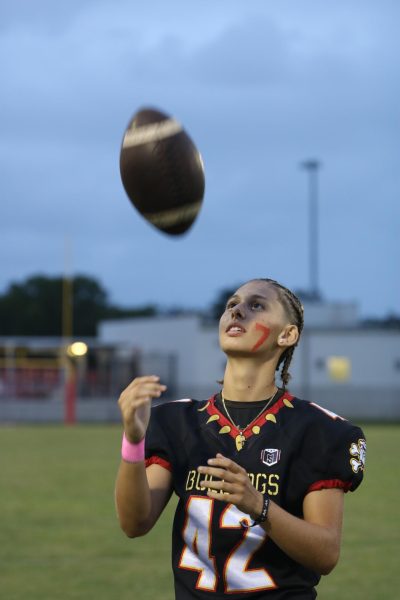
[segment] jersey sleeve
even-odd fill
[[[161,417],[163,412],[157,407],[152,408],[150,422],[146,433],[145,444],[145,460],[146,468],[152,464],[158,464],[164,468],[172,471],[172,454],[168,440],[165,431]]]
[[[356,490],[362,481],[365,467],[366,449],[366,441],[362,429],[344,420],[339,418],[329,423],[326,419],[313,429],[312,435],[308,437],[309,441],[304,448],[303,461],[307,466],[305,470],[307,482],[306,493],[323,489],[336,488],[341,488],[344,492]]]

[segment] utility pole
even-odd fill
[[[71,242],[69,238],[65,238],[65,261],[62,294],[62,328],[63,346],[62,350],[63,356],[65,378],[64,391],[64,423],[67,425],[72,425],[76,423],[76,393],[77,395],[76,367],[73,357],[68,354],[68,347],[72,344],[73,328],[73,283],[71,271]]]
[[[320,161],[313,159],[309,159],[301,163],[301,167],[307,171],[308,175],[309,209],[309,289],[311,298],[316,300],[320,297],[319,284],[319,244],[318,199],[318,172],[321,166]]]

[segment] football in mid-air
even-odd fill
[[[171,235],[183,234],[190,228],[197,216],[202,204],[205,187],[205,178],[202,158],[194,143],[176,119],[158,110],[151,108],[141,108],[132,118],[125,132],[120,153],[120,170],[122,182],[129,199],[143,217],[159,230]]]

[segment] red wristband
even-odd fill
[[[145,442],[144,437],[140,442],[136,443],[130,443],[126,436],[124,432],[122,442],[121,455],[123,460],[130,463],[135,463],[143,461],[145,457]]]

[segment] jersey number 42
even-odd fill
[[[263,568],[253,569],[248,568],[251,559],[264,542],[267,536],[263,528],[259,526],[245,529],[239,523],[244,519],[249,520],[249,516],[241,512],[233,504],[228,504],[221,515],[219,525],[221,529],[237,529],[242,531],[242,538],[239,543],[234,546],[226,558],[223,570],[224,589],[225,593],[258,591],[272,589],[277,587],[267,570]],[[199,573],[195,588],[206,591],[216,591],[218,580],[215,559],[212,553],[212,532],[211,525],[215,500],[202,496],[192,496],[189,500],[187,506],[187,516],[183,534],[185,545],[179,563],[180,568],[192,570]]]

